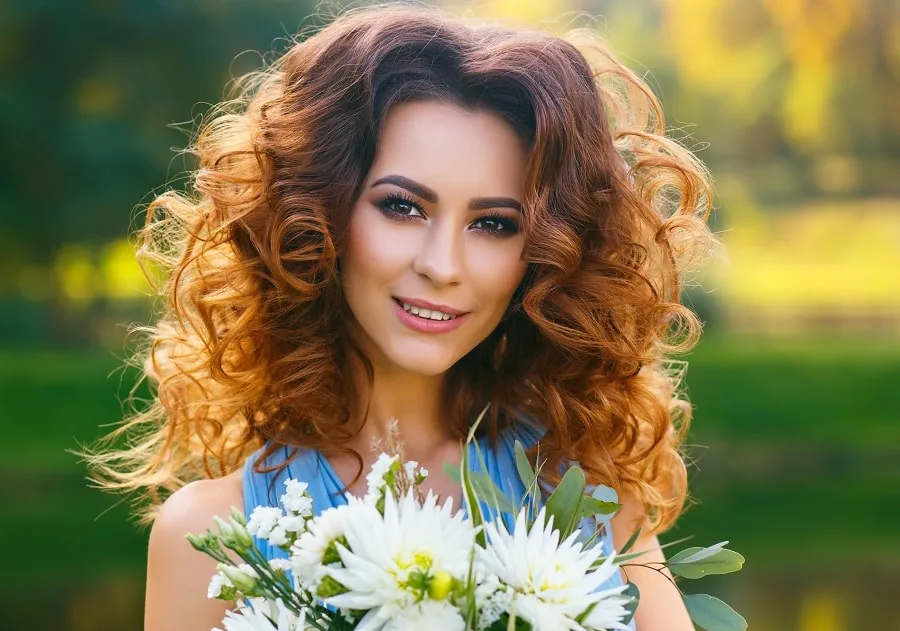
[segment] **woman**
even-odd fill
[[[704,222],[710,196],[703,168],[689,152],[665,137],[659,106],[648,89],[583,32],[564,40],[539,32],[471,24],[425,8],[378,7],[348,13],[242,84],[241,96],[204,125],[194,148],[199,160],[191,195],[164,194],[150,208],[141,253],[152,266],[171,270],[163,289],[168,309],[153,329],[144,370],[158,388],[152,407],[131,419],[123,431],[141,431],[128,451],[96,455],[94,463],[110,488],[147,491],[152,501],[145,626],[148,631],[206,631],[221,622],[226,606],[205,596],[213,561],[191,550],[183,534],[207,529],[214,515],[271,501],[272,482],[281,474],[307,478],[319,509],[364,491],[364,476],[394,420],[405,456],[433,472],[423,487],[460,505],[460,489],[443,471],[442,463],[459,463],[465,433],[482,408],[489,410],[480,428],[492,475],[502,485],[510,483],[509,447],[517,437],[548,459],[544,481],[552,486],[567,461],[578,460],[592,482],[615,487],[624,506],[606,531],[604,545],[622,544],[639,525],[645,563],[662,560],[657,538],[680,514],[686,495],[685,468],[678,449],[690,412],[664,367],[664,353],[689,348],[700,328],[697,319],[679,303],[681,275],[713,241]],[[634,621],[639,631],[693,629],[677,591],[663,571],[629,567],[626,574],[643,595]]]

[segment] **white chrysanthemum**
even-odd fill
[[[603,552],[599,545],[586,549],[577,540],[577,531],[563,541],[559,542],[559,532],[552,528],[552,518],[548,521],[542,508],[529,532],[527,528],[525,509],[519,513],[512,535],[508,532],[502,520],[485,525],[489,543],[487,548],[476,548],[484,572],[498,576],[501,581],[512,589],[512,605],[517,616],[528,622],[536,629],[552,629],[582,631],[586,629],[625,629],[622,619],[628,614],[624,606],[629,600],[620,595],[626,586],[598,590],[618,569],[611,557],[593,572],[590,568]],[[575,619],[592,606],[591,612],[580,625]]]
[[[250,534],[258,537],[262,539],[267,539],[272,531],[278,524],[279,519],[283,517],[284,515],[281,509],[276,507],[258,506],[253,510],[247,524],[247,530]]]
[[[456,607],[445,601],[437,601],[426,599],[421,602],[400,610],[397,615],[385,624],[382,631],[421,631],[425,628],[429,631],[465,631],[465,621]]]
[[[259,598],[253,598],[249,603],[239,602],[237,611],[228,611],[223,621],[225,631],[305,631],[309,628],[305,623],[305,615],[301,615],[299,618],[287,609],[280,599],[274,602]],[[217,628],[212,631],[222,631]]]
[[[285,480],[286,491],[281,497],[282,504],[286,510],[295,515],[306,517],[311,517],[313,513],[313,502],[307,491],[308,483],[293,479]]]
[[[307,523],[307,531],[301,534],[291,548],[291,563],[295,578],[303,588],[315,593],[324,574],[324,555],[331,544],[344,535],[346,524],[361,519],[361,503],[351,496],[347,505],[329,508]]]
[[[337,546],[344,567],[325,568],[325,573],[349,590],[345,593],[326,599],[326,604],[367,612],[357,627],[358,631],[379,631],[403,610],[421,599],[422,591],[409,583],[413,574],[444,575],[463,582],[468,574],[470,554],[474,544],[474,529],[461,513],[453,514],[451,499],[439,507],[435,497],[430,493],[421,506],[411,493],[398,500],[386,493],[383,517],[374,506],[362,502],[360,518],[347,522],[345,534],[348,546]]]

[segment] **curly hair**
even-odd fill
[[[348,12],[308,39],[295,41],[277,61],[239,81],[235,98],[218,106],[203,124],[191,148],[199,163],[187,193],[167,192],[150,203],[139,243],[139,257],[151,276],[166,272],[157,287],[166,304],[139,359],[155,393],[148,405],[133,412],[109,439],[127,438],[127,446],[89,454],[95,477],[107,489],[143,492],[150,500],[143,515],[149,519],[162,497],[193,479],[222,476],[237,469],[253,451],[267,445],[345,449],[351,438],[349,356],[359,351],[346,336],[349,312],[342,294],[339,264],[351,208],[374,157],[379,131],[389,107],[408,100],[438,100],[497,113],[525,139],[529,158],[523,195],[526,274],[501,325],[451,368],[444,381],[445,421],[463,437],[477,411],[490,406],[482,430],[492,438],[519,415],[531,415],[548,429],[540,450],[549,484],[566,460],[579,461],[591,482],[606,484],[641,499],[654,530],[667,529],[682,512],[688,490],[681,446],[691,414],[667,355],[689,349],[698,339],[701,323],[680,301],[683,278],[716,243],[706,224],[711,202],[708,174],[693,154],[667,135],[659,103],[645,83],[616,61],[595,34],[582,28],[559,37],[543,32],[471,22],[432,9],[384,6]]]

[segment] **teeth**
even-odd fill
[[[425,309],[410,305],[406,303],[401,303],[404,310],[424,319],[429,319],[438,321],[454,319],[456,316],[444,313],[434,310]]]

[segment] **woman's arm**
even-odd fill
[[[671,574],[663,567],[662,573],[654,569],[629,565],[623,568],[628,581],[636,585],[640,593],[639,605],[634,618],[637,631],[695,631],[678,589],[670,582]],[[642,534],[647,532],[646,516],[641,502],[632,497],[622,498],[622,507],[612,520],[612,535],[618,552],[638,527],[642,526]],[[649,551],[631,562],[644,564],[665,561],[664,553],[659,549],[659,541],[655,535],[641,534],[630,552]]]
[[[152,527],[149,543],[144,625],[144,631],[207,631],[220,626],[228,606],[228,602],[207,598],[208,585],[216,567],[216,562],[206,555],[194,550],[185,538],[186,533],[203,533],[209,528],[214,529],[213,515],[225,518],[230,514],[232,505],[241,508],[243,501],[240,471],[224,478],[194,482],[177,491],[162,505]]]

